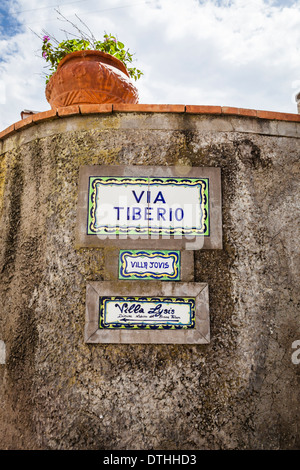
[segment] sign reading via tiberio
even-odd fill
[[[156,281],[149,283],[125,281],[113,281],[91,282],[87,285],[86,308],[85,341],[89,343],[165,343],[198,344],[210,342],[209,323],[208,288],[206,283],[184,282],[163,282]]]
[[[157,177],[97,177],[89,177],[89,197],[87,234],[92,235],[150,235],[200,235],[209,236],[208,179]]]
[[[99,246],[112,245],[137,249],[142,247],[142,241],[147,240],[147,248],[175,249],[180,248],[190,249],[209,248],[222,248],[221,193],[220,171],[218,168],[184,167],[118,166],[88,166],[81,168],[80,173],[76,241],[77,246]]]

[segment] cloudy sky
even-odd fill
[[[21,111],[25,109],[43,111],[51,109],[45,98],[45,63],[41,56],[41,42],[40,38],[45,30],[60,40],[66,39],[63,30],[73,33],[70,25],[62,21],[56,10],[71,21],[82,27],[78,17],[87,25],[98,39],[102,39],[105,32],[115,34],[135,56],[134,65],[143,70],[144,75],[136,84],[139,90],[140,103],[213,105],[230,106],[293,113],[298,112],[294,96],[300,89],[300,0],[70,0],[1,0],[0,9],[0,131],[19,120]]]

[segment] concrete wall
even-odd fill
[[[133,450],[260,449],[299,449],[299,365],[293,346],[299,338],[299,154],[300,122],[277,121],[243,116],[191,115],[176,113],[116,112],[109,114],[76,115],[37,123],[2,138],[0,190],[1,220],[1,291],[0,333],[1,346],[0,381],[0,440],[2,449],[129,449]],[[87,164],[205,166],[220,167],[222,171],[223,250],[200,250],[195,252],[195,281],[209,283],[211,343],[203,345],[116,345],[88,344],[84,343],[85,291],[87,282],[106,280],[104,253],[101,248],[74,248],[79,167]]]

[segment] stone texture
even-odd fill
[[[291,362],[293,342],[300,339],[299,322],[299,122],[286,123],[280,130],[280,122],[232,115],[123,113],[64,117],[42,122],[15,132],[14,127],[0,135],[3,140],[0,164],[1,252],[1,298],[0,337],[6,346],[6,363],[0,365],[0,439],[2,449],[145,449],[166,450],[229,449],[299,449],[299,366]],[[211,339],[208,345],[145,345],[85,344],[84,339],[86,285],[91,282],[106,280],[105,257],[103,248],[74,248],[79,167],[87,164],[209,166],[221,168],[223,199],[223,249],[195,251],[194,282],[208,283],[209,291]]]

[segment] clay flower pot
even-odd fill
[[[111,55],[101,51],[86,50],[73,52],[64,57],[59,64],[57,70],[52,76],[46,86],[46,98],[52,109],[78,104],[128,103],[138,103],[138,94],[137,90],[130,80],[129,75],[125,66],[120,60]]]

